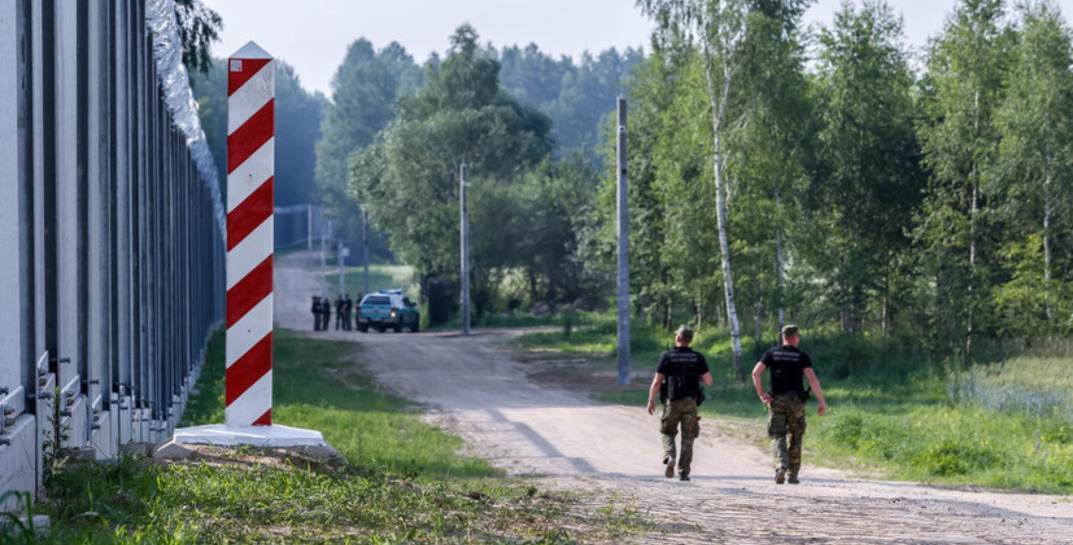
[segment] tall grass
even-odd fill
[[[959,401],[975,403],[992,410],[1029,416],[1062,418],[1073,422],[1073,358],[1017,357],[997,364],[975,366],[963,373],[958,373],[950,386],[951,397]]]

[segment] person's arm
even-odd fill
[[[705,385],[711,385],[713,382],[713,378],[710,371],[710,368],[706,360],[702,354],[698,353],[699,360],[701,365],[700,370],[701,373],[700,378],[701,382]]]
[[[647,404],[647,410],[650,415],[655,413],[655,400],[658,395],[663,378],[662,374],[657,372],[654,376],[653,380],[650,386]]]
[[[773,400],[772,396],[763,390],[762,383],[762,374],[766,371],[767,367],[762,361],[758,361],[752,372],[752,376],[755,390],[758,396],[763,403],[768,404]]]
[[[818,401],[817,414],[821,416],[825,414],[827,407],[823,391],[818,378],[811,367],[807,367],[803,371],[810,385],[812,391],[816,396]]]

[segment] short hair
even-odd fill
[[[683,324],[675,331],[676,336],[680,336],[684,339],[691,342],[694,336],[694,332],[692,328],[688,326]]]
[[[782,328],[782,334],[783,338],[795,336],[799,336],[799,327],[796,325],[787,325]]]

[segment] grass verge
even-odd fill
[[[551,544],[575,542],[562,528],[584,528],[609,539],[626,531],[614,509],[602,520],[587,520],[571,511],[572,499],[541,492],[526,482],[505,479],[483,461],[459,454],[460,439],[424,423],[408,401],[379,392],[355,364],[355,345],[309,339],[280,330],[275,341],[275,381],[274,420],[281,424],[318,429],[351,463],[340,468],[269,453],[240,450],[190,462],[164,463],[129,456],[114,464],[67,463],[47,483],[47,500],[37,507],[52,517],[51,531],[43,536],[16,536],[30,543],[66,544],[309,543],[492,543]],[[185,416],[189,425],[223,421],[223,335],[212,339],[207,366]]]
[[[809,415],[805,462],[832,467],[851,467],[888,478],[1061,494],[1073,494],[1073,408],[1068,371],[1073,363],[1069,358],[1018,358],[1002,363],[979,366],[966,372],[929,364],[919,355],[900,348],[896,341],[866,337],[842,338],[822,334],[811,338],[806,333],[802,347],[812,355],[832,409],[825,418]],[[730,342],[725,332],[707,330],[698,335],[694,346],[707,355],[717,381],[708,391],[702,413],[747,424],[746,437],[767,449],[765,430],[766,410],[755,397],[751,383],[740,383],[731,367]],[[615,333],[613,316],[590,316],[591,325],[567,337],[557,331],[524,335],[515,341],[519,349],[588,358],[598,372],[614,368]],[[668,347],[672,336],[658,328],[635,323],[630,336],[634,370],[653,369],[660,353]],[[618,390],[600,392],[596,397],[607,402],[642,406],[647,395],[647,382]],[[758,356],[748,349],[744,358],[749,369]]]

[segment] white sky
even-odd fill
[[[393,41],[400,42],[420,63],[432,52],[446,50],[448,37],[459,24],[469,22],[477,29],[483,43],[490,41],[497,46],[534,42],[548,54],[575,56],[586,50],[597,51],[610,47],[647,46],[651,26],[635,7],[634,0],[207,0],[203,1],[223,16],[225,27],[212,53],[224,58],[252,39],[273,55],[293,65],[305,87],[330,94],[330,81],[349,44],[362,35],[379,48]],[[907,42],[913,48],[923,48],[928,38],[939,31],[955,0],[887,0],[902,15]],[[806,15],[806,24],[829,24],[842,0],[816,0]],[[1068,19],[1073,15],[1073,0],[1055,0]]]

